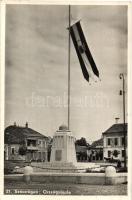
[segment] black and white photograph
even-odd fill
[[[6,4],[5,9],[5,62],[4,133],[3,155],[4,169],[4,187],[3,191],[4,195],[41,195],[45,196],[52,195],[78,195],[109,196],[118,195],[126,197],[128,194],[128,80],[128,4],[123,4],[89,5],[29,4]]]

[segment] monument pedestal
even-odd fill
[[[75,138],[73,136],[71,131],[69,130],[68,130],[67,126],[63,125],[59,127],[59,131],[58,129],[53,137],[53,142],[51,151],[51,155],[50,162],[53,168],[54,166],[59,168],[62,169],[76,169],[76,164],[77,160],[76,159],[75,142]]]

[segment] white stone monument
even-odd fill
[[[60,166],[64,164],[65,164],[65,167],[69,162],[69,164],[76,165],[77,160],[76,159],[75,143],[75,139],[70,130],[68,130],[68,127],[64,125],[63,125],[58,128],[60,129],[56,131],[53,137],[53,142],[51,151],[51,155],[50,162],[53,163],[59,164]]]

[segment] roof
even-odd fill
[[[109,129],[108,129],[104,132],[103,133],[103,134],[112,133],[123,133],[124,131],[124,124],[123,123],[120,123],[112,125]],[[127,134],[127,122],[125,125],[125,131]]]
[[[91,148],[95,148],[103,146],[103,138],[100,139],[95,141],[91,144]]]
[[[12,126],[8,126],[5,130],[5,143],[19,144],[19,143],[23,142],[25,138],[29,137],[46,138],[44,139],[48,138],[47,139],[49,138],[32,129],[27,127]]]

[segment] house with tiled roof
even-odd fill
[[[90,153],[91,157],[91,161],[103,160],[103,138],[101,138],[97,140],[92,143],[90,147],[91,155]]]
[[[118,123],[114,124],[108,129],[104,132],[102,133],[103,139],[103,151],[104,159],[108,159],[110,158],[122,161],[124,161],[124,140],[125,138],[126,149],[126,156],[127,154],[127,124],[126,122],[125,127],[123,123]],[[125,137],[124,136],[125,133]]]
[[[95,141],[91,144],[91,148],[94,149],[102,149],[103,147],[103,138],[99,138],[101,139]]]
[[[27,161],[47,161],[47,158],[48,140],[49,142],[48,137],[47,137],[40,133],[28,127],[28,123],[27,122],[25,126],[17,126],[15,122],[14,125],[8,126],[9,127],[5,128],[4,137],[4,154],[5,160],[18,160],[23,158],[24,159]]]
[[[76,153],[77,161],[81,162],[82,161],[87,161],[88,159],[88,147],[86,146],[75,145]]]

